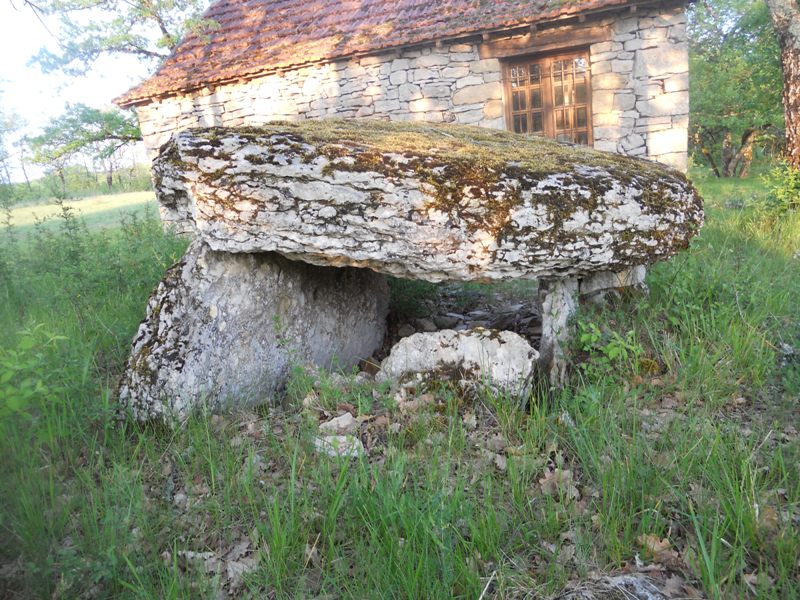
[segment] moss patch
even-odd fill
[[[259,166],[276,161],[308,163],[323,159],[322,175],[333,178],[337,172],[377,173],[384,178],[397,181],[410,177],[422,183],[430,199],[418,212],[423,220],[431,209],[447,215],[456,227],[464,227],[469,233],[486,232],[498,247],[522,235],[532,234],[511,220],[514,208],[522,204],[525,193],[534,190],[536,204],[545,208],[552,228],[536,232],[538,249],[553,250],[579,241],[580,231],[564,231],[563,224],[581,210],[591,216],[613,186],[623,186],[637,195],[642,212],[671,217],[670,221],[679,225],[680,248],[698,231],[702,216],[702,199],[682,174],[658,163],[595,150],[539,137],[466,126],[362,120],[331,119],[273,123],[260,127],[190,129],[188,145],[179,152],[185,157],[232,160],[222,147],[225,136],[235,136],[264,150],[243,158],[254,168],[247,173],[250,178],[262,177]],[[674,250],[676,231],[652,231],[650,236],[631,241],[620,235],[613,248],[616,261],[626,266],[656,260]],[[200,176],[202,182],[226,189],[227,195],[216,200],[220,207],[234,209],[235,201],[248,199],[234,189],[243,168],[240,164],[235,174],[226,168]],[[161,158],[169,165],[181,159],[170,151]],[[379,202],[379,191],[371,196]],[[687,204],[686,191],[693,195]],[[344,209],[358,212],[360,207]]]
[[[323,119],[294,122],[277,122],[259,127],[196,129],[192,132],[212,142],[221,136],[234,132],[244,137],[287,134],[314,145],[339,145],[338,156],[349,155],[345,146],[361,146],[377,154],[390,153],[420,157],[434,157],[443,163],[457,163],[464,158],[477,168],[484,167],[500,169],[515,165],[531,175],[561,172],[581,166],[628,170],[631,174],[641,175],[683,177],[675,171],[653,162],[645,161],[534,136],[526,136],[498,130],[458,125],[395,122],[372,120]],[[320,151],[332,157],[337,154],[335,147]]]

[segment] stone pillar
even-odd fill
[[[569,321],[577,309],[579,284],[577,278],[560,278],[541,281],[539,287],[539,299],[541,303],[542,331],[539,353],[539,361],[540,369],[547,379],[552,387],[558,388],[563,387],[566,382],[568,361],[566,345],[569,340],[571,327]]]
[[[325,368],[349,368],[373,354],[383,342],[388,308],[388,287],[383,276],[367,269],[324,267],[288,260],[274,253],[232,253],[211,251],[203,241],[194,241],[181,261],[170,269],[149,299],[146,316],[139,327],[119,389],[120,406],[141,421],[158,418],[171,422],[183,421],[195,409],[204,408],[214,411],[241,405],[263,404],[282,392],[293,364],[312,364]]]

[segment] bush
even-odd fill
[[[388,282],[390,289],[390,309],[400,320],[409,318],[425,316],[429,314],[428,303],[435,300],[438,295],[438,286],[430,282],[389,277]]]
[[[54,391],[48,380],[51,369],[50,358],[47,353],[48,349],[65,337],[52,335],[42,331],[40,325],[22,332],[15,348],[0,347],[0,419],[13,414],[28,415],[37,399],[46,398]]]
[[[800,169],[795,169],[787,163],[783,163],[770,171],[763,179],[767,189],[767,193],[762,199],[758,200],[756,208],[766,216],[776,218],[781,216],[790,211],[800,209]]]

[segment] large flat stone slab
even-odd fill
[[[704,222],[701,198],[682,174],[659,164],[533,137],[469,127],[391,123],[359,120],[280,123],[256,129],[213,129],[191,130],[176,134],[153,165],[163,218],[183,231],[191,231],[217,252],[272,252],[317,265],[365,267],[394,276],[432,281],[581,277],[597,272],[616,271],[664,259],[685,248]]]

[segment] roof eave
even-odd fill
[[[427,39],[409,44],[400,44],[364,52],[346,54],[330,58],[297,63],[278,67],[261,69],[243,75],[179,87],[162,93],[138,96],[130,96],[142,83],[111,101],[120,108],[130,108],[148,105],[156,101],[208,88],[214,89],[220,86],[247,81],[280,72],[298,69],[314,65],[328,64],[349,59],[380,55],[405,49],[428,46],[434,44],[456,43],[474,39],[481,39],[485,41],[500,34],[508,35],[518,31],[524,31],[535,26],[555,24],[565,24],[570,21],[578,21],[590,16],[596,16],[606,13],[628,10],[634,12],[641,6],[660,4],[687,4],[695,0],[624,0],[617,4],[563,14],[556,17],[538,19],[534,18],[517,25],[474,31],[453,36],[445,36]]]

